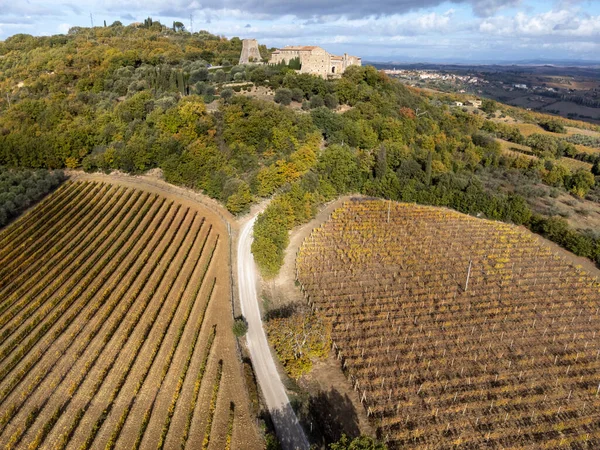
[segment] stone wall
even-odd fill
[[[301,46],[299,47],[286,47],[276,50],[271,56],[269,63],[273,64],[284,63],[288,63],[293,59],[299,57],[302,66],[299,72],[318,75],[324,78],[340,76],[350,65],[361,65],[361,58],[345,54],[342,56],[335,56],[330,54],[322,48],[315,46]]]

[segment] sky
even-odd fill
[[[149,16],[169,26],[175,21],[181,21],[191,31],[204,30],[227,37],[254,38],[269,47],[281,47],[287,45],[318,45],[335,54],[349,53],[370,61],[422,62],[497,62],[536,60],[556,61],[563,60],[600,61],[600,0],[307,0],[301,1],[243,0],[0,0],[0,41],[18,33],[45,35],[65,33],[73,26],[90,26],[92,20],[97,27],[118,20],[125,24],[140,21]]]

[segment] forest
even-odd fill
[[[581,256],[600,262],[600,238],[569,226],[562,217],[540,215],[520,193],[494,190],[482,180],[513,173],[578,198],[597,198],[598,156],[578,153],[574,139],[531,135],[526,138],[513,126],[494,123],[484,115],[450,108],[430,93],[407,87],[369,66],[349,68],[340,79],[328,80],[297,72],[287,65],[236,65],[242,46],[240,38],[229,39],[202,31],[193,33],[148,19],[143,24],[123,26],[119,21],[105,27],[73,28],[65,35],[42,37],[16,35],[0,43],[0,166],[40,169],[75,169],[137,173],[160,167],[167,181],[198,190],[222,202],[234,214],[246,213],[252,203],[273,196],[271,204],[257,222],[253,252],[265,276],[276,273],[282,261],[290,229],[312,217],[320,204],[344,193],[356,193],[402,201],[444,206],[466,213],[527,226]],[[527,142],[536,153],[536,159],[504,154],[495,138],[500,136],[511,142]],[[567,171],[556,161],[565,154],[593,164],[592,171],[581,168]],[[249,97],[246,91],[255,86],[267,87],[275,94],[270,101]],[[266,59],[270,50],[261,45],[261,55]]]

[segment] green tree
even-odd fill
[[[498,104],[494,100],[488,99],[483,99],[482,102],[481,110],[489,114],[493,114],[498,108]]]
[[[232,327],[234,335],[239,338],[240,337],[242,337],[247,333],[248,329],[248,324],[246,320],[243,316],[238,316],[234,321],[233,327]]]
[[[376,156],[375,175],[376,178],[382,178],[386,175],[388,167],[387,160],[387,154],[385,145],[381,144]]]
[[[290,104],[292,100],[292,94],[293,96],[292,90],[285,88],[281,88],[276,90],[274,98],[274,101],[281,104],[286,106]]]
[[[433,156],[433,152],[430,150],[427,155],[426,165],[425,172],[425,181],[426,185],[430,186],[432,182],[432,168],[433,164],[432,160]]]
[[[341,194],[355,190],[360,186],[361,180],[357,159],[353,151],[349,146],[331,145],[323,151],[317,164],[317,171],[324,180],[331,184],[337,194]]]
[[[292,100],[296,102],[302,102],[304,99],[304,91],[301,89],[296,87],[292,89]]]
[[[227,102],[228,101],[233,97],[234,93],[234,91],[230,88],[226,88],[222,90],[220,94],[220,97]]]
[[[323,97],[324,103],[325,106],[330,109],[336,109],[338,106],[338,100],[336,96],[334,94],[328,93]]]
[[[583,169],[579,169],[569,178],[567,189],[573,194],[579,197],[583,198],[595,184],[595,179],[593,174],[587,170]]]

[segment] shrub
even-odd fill
[[[539,126],[543,128],[545,130],[550,132],[559,133],[566,133],[566,129],[565,128],[561,123],[555,120],[547,120],[539,122]]]
[[[290,104],[292,100],[292,94],[293,96],[292,90],[285,88],[281,88],[276,90],[274,100],[275,102],[286,106]]]
[[[338,101],[337,97],[333,94],[326,94],[323,99],[325,106],[326,106],[330,109],[336,109],[338,105]]]
[[[228,101],[233,96],[234,92],[231,88],[227,88],[223,90],[222,89],[220,96],[220,97],[226,101]]]
[[[247,333],[248,329],[248,324],[246,320],[243,316],[240,316],[235,319],[233,326],[233,332],[236,337],[242,337]]]
[[[310,100],[310,108],[312,109],[324,106],[325,102],[324,104],[323,96],[322,98],[320,95],[313,95]]]
[[[302,89],[298,88],[293,88],[292,91],[292,100],[298,102],[302,102],[304,99],[304,92]]]

